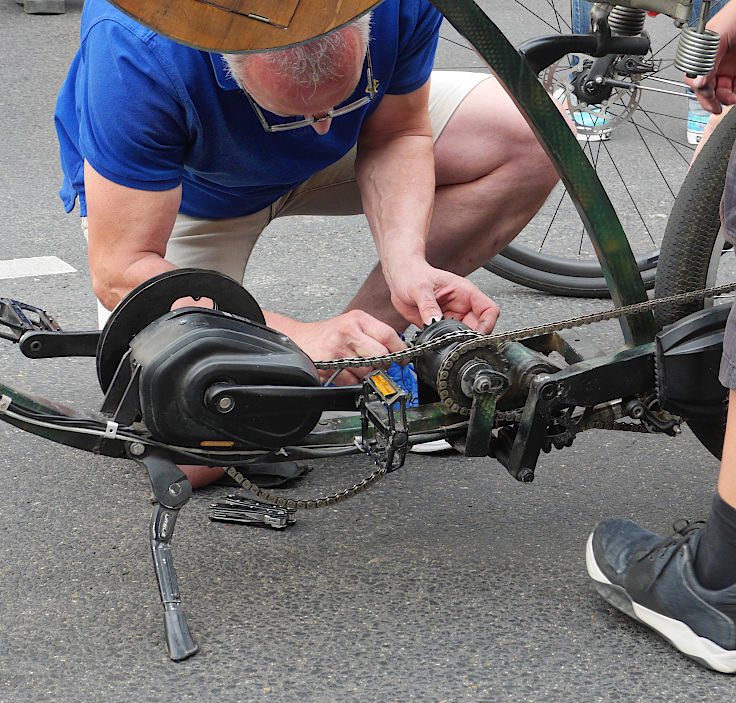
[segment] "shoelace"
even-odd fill
[[[642,561],[647,558],[662,558],[672,546],[676,548],[669,550],[669,555],[663,567],[666,566],[682,545],[689,540],[692,533],[702,528],[705,523],[703,520],[693,521],[683,519],[675,522],[672,526],[674,534],[661,540],[655,544],[648,550],[637,557],[637,561]]]

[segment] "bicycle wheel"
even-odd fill
[[[660,297],[716,285],[734,280],[736,273],[736,261],[730,246],[725,247],[720,225],[719,208],[724,186],[727,165],[736,137],[736,110],[730,110],[703,147],[685,180],[675,203],[663,238],[655,285],[655,296]],[[688,422],[693,432],[710,452],[720,458],[725,428],[726,407],[717,420],[693,420]],[[686,315],[714,304],[712,298],[701,302],[681,303],[659,308],[656,314],[657,323],[662,326],[672,323]],[[728,301],[725,296],[717,302]]]
[[[592,63],[590,57],[579,55],[560,60],[540,76],[548,91],[566,104],[578,124],[579,142],[598,174],[620,218],[648,289],[652,287],[664,228],[677,193],[687,171],[694,148],[686,139],[687,107],[681,73],[673,67],[678,31],[669,17],[647,18],[646,27],[652,39],[652,49],[635,70],[619,61],[611,77],[625,81],[631,88],[616,87],[599,105],[575,103],[570,84]],[[512,243],[484,267],[499,276],[535,289],[559,295],[604,297],[610,294],[596,256],[573,204],[562,185],[558,185],[537,215]],[[515,44],[543,35],[571,33],[571,0],[546,0],[545,4],[516,0],[501,7],[486,0],[478,2]],[[437,66],[485,70],[462,53],[462,41],[449,26],[442,29]],[[681,92],[681,97],[652,91],[650,87]],[[674,80],[680,87],[667,84]]]

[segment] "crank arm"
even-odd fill
[[[19,340],[20,351],[27,357],[36,359],[58,357],[79,356],[96,357],[100,331],[80,332],[50,331],[33,331],[25,332]]]
[[[99,331],[85,332],[64,332],[52,316],[42,309],[13,299],[0,298],[0,337],[18,343],[23,354],[30,358],[42,358],[72,356],[95,356],[99,337]]]
[[[214,412],[229,412],[256,413],[262,416],[283,414],[285,401],[293,404],[307,411],[341,410],[345,411],[356,410],[363,385],[356,385],[327,387],[321,386],[289,386],[277,385],[267,386],[250,385],[246,386],[223,383],[215,383],[205,391],[205,406]]]

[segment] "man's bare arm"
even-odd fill
[[[89,261],[93,288],[97,297],[107,309],[112,310],[128,292],[147,279],[176,267],[165,259],[165,251],[181,201],[181,186],[165,191],[147,191],[128,188],[106,179],[85,162],[85,188],[89,233]]]
[[[384,97],[376,110],[363,126],[359,139],[356,172],[364,207],[379,254],[383,276],[391,294],[391,303],[403,320],[420,325],[445,315],[458,318],[482,332],[490,332],[498,316],[498,306],[467,279],[430,265],[426,259],[426,243],[429,235],[434,201],[435,181],[434,146],[428,108],[429,83],[407,95]]]
[[[84,171],[88,213],[90,269],[95,293],[105,307],[112,310],[130,290],[151,277],[177,267],[165,259],[166,248],[177,214],[181,197],[181,188],[164,191],[142,191],[115,184],[94,171],[87,163]],[[287,334],[314,359],[327,359],[348,356],[373,356],[401,350],[405,345],[391,328],[363,312],[353,311],[322,322],[304,323],[276,313],[264,311],[267,324]],[[356,382],[368,372],[367,368],[341,374],[337,381],[342,384]],[[210,301],[183,299],[178,303],[207,306]]]
[[[433,207],[435,180],[432,131],[428,110],[429,83],[408,95],[385,95],[373,114],[362,127],[358,144],[356,171],[364,208],[383,265],[409,257],[424,258],[426,241]]]

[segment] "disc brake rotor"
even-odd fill
[[[574,81],[591,68],[591,58],[585,55],[570,54],[547,68],[541,75],[542,84],[560,105],[564,105],[575,123],[578,133],[599,139],[605,136],[629,119],[639,106],[641,92],[637,85],[645,74],[635,73],[623,75],[613,68],[611,77],[630,83],[631,88],[613,87],[610,96],[599,104],[585,103],[581,102],[574,93]]]

